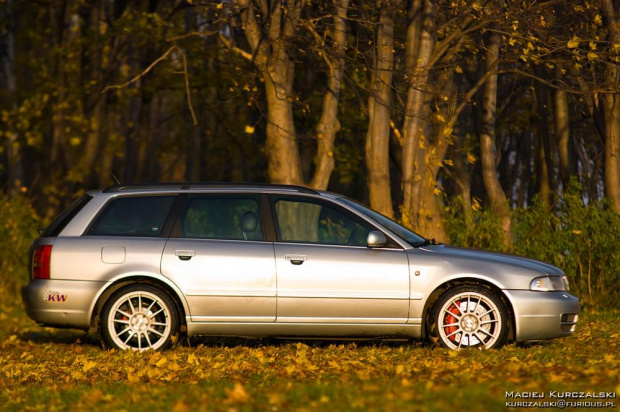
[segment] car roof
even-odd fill
[[[101,191],[106,194],[151,193],[156,192],[160,193],[183,192],[198,192],[245,191],[261,193],[267,192],[272,193],[300,193],[318,196],[322,195],[328,197],[333,198],[342,196],[331,192],[323,191],[319,191],[299,185],[274,184],[264,183],[236,183],[214,182],[167,182],[163,183],[138,183],[120,184],[109,186]]]

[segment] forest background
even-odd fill
[[[15,293],[26,280],[26,252],[38,229],[84,191],[121,182],[170,181],[234,181],[288,183],[340,192],[363,202],[425,236],[455,245],[505,251],[548,261],[563,268],[585,307],[618,306],[620,273],[620,2],[613,0],[587,1],[375,0],[286,1],[270,0],[193,1],[135,0],[0,0],[0,260],[2,288]]]

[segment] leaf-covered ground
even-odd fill
[[[546,343],[524,346],[510,345],[500,350],[485,351],[467,350],[456,352],[420,344],[375,342],[335,343],[300,341],[197,341],[162,353],[139,353],[102,350],[96,336],[84,336],[82,332],[41,328],[28,319],[19,305],[9,306],[0,306],[0,409],[5,410],[173,410],[177,411],[212,410],[234,411],[257,410],[388,410],[454,410],[460,408],[504,409],[506,402],[506,391],[595,391],[610,391],[620,394],[620,332],[617,326],[619,313],[584,314],[575,336]]]

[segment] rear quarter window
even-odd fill
[[[60,233],[66,226],[86,205],[93,197],[87,194],[85,194],[72,203],[69,207],[57,216],[52,222],[41,234],[42,237],[57,237]]]
[[[176,196],[144,196],[140,197],[127,197],[114,199],[106,205],[104,210],[96,219],[86,234],[100,236],[127,236],[156,237],[160,236],[165,222],[175,200]]]

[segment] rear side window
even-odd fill
[[[86,205],[93,197],[87,194],[85,194],[79,198],[71,204],[68,208],[58,215],[48,227],[42,232],[41,237],[56,237],[66,226]]]
[[[180,229],[180,237],[199,239],[248,240],[259,241],[263,239],[258,200],[256,197],[242,196],[196,196],[189,198],[187,206],[181,215],[179,223]]]
[[[160,235],[167,217],[175,200],[175,196],[147,196],[143,197],[131,197],[119,198],[111,201],[105,208],[88,231],[87,235],[114,236],[127,236],[156,237]]]

